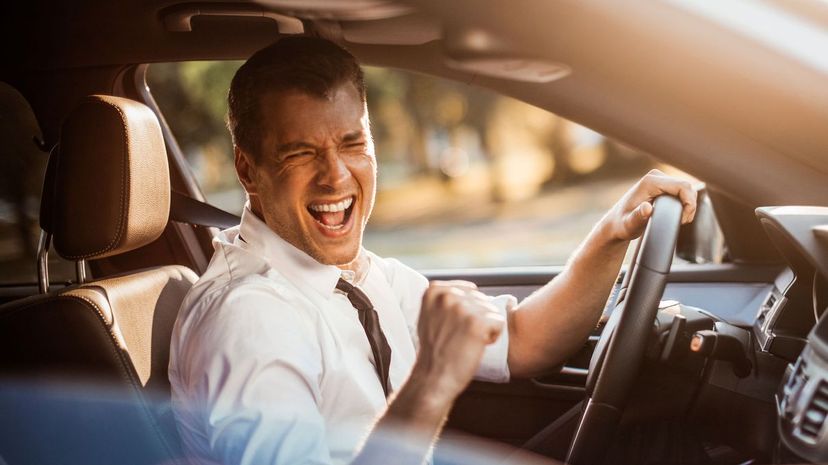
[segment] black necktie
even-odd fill
[[[368,298],[361,290],[344,280],[340,278],[335,288],[345,293],[353,306],[358,312],[358,318],[363,327],[373,354],[375,367],[386,398],[391,393],[391,387],[389,381],[389,372],[391,357],[391,350],[380,326],[378,314]]]

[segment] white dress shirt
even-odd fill
[[[349,462],[387,404],[374,364],[371,349],[357,312],[343,293],[334,289],[339,278],[353,280],[353,274],[318,262],[279,237],[246,207],[239,226],[223,231],[214,240],[215,252],[208,268],[185,298],[172,334],[169,372],[174,410],[186,455],[201,462],[231,464],[339,464]],[[392,350],[389,379],[395,392],[404,383],[414,363],[417,347],[417,321],[423,294],[428,284],[425,277],[394,259],[384,259],[366,251],[371,265],[357,285],[370,299],[378,313],[381,327]],[[510,378],[507,364],[508,334],[505,330],[497,342],[487,347],[477,378],[504,383]],[[517,301],[511,296],[498,296],[492,301],[504,315]]]

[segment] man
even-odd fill
[[[597,320],[616,277],[629,241],[641,234],[652,211],[651,199],[663,193],[679,196],[684,205],[683,222],[693,219],[696,195],[689,184],[653,171],[636,184],[600,221],[573,256],[566,271],[519,305],[512,296],[487,297],[467,282],[427,282],[424,277],[395,260],[381,258],[361,248],[362,235],[375,199],[376,166],[361,69],[349,53],[327,40],[300,37],[284,39],[254,54],[238,71],[230,87],[228,120],[235,147],[235,167],[249,199],[240,226],[220,233],[211,265],[184,301],[172,338],[170,373],[175,409],[185,450],[200,460],[237,464],[338,463],[389,463],[422,463],[441,428],[453,402],[474,376],[493,381],[532,376],[559,364],[580,347]]]

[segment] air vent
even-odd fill
[[[821,379],[812,398],[802,416],[802,420],[799,426],[801,437],[812,442],[816,442],[822,427],[828,414],[828,383]]]
[[[795,402],[793,400],[802,389],[808,380],[808,376],[806,372],[807,363],[804,358],[799,357],[793,367],[791,373],[784,386],[783,391],[783,400],[782,405],[784,417],[788,420],[793,420],[796,412],[794,406]]]
[[[776,297],[771,291],[760,309],[759,314],[756,319],[756,326],[763,329],[768,315],[773,308],[777,301]]]
[[[803,357],[799,357],[794,366],[791,374],[785,387],[786,394],[789,394],[800,389],[808,379],[806,372],[807,363]]]
[[[765,320],[766,320],[767,311],[766,309],[762,309],[761,313],[759,315],[756,320],[756,326],[760,328],[763,328]]]
[[[802,387],[808,381],[809,377],[807,371],[807,362],[804,358],[800,358],[800,362],[797,376],[800,380]]]

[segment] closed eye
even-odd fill
[[[284,156],[284,160],[293,160],[308,156],[313,156],[314,152],[308,150],[306,151],[296,152],[288,154]]]
[[[364,148],[365,144],[364,142],[352,142],[354,143],[349,143],[344,145],[344,148],[349,149],[360,149]]]

